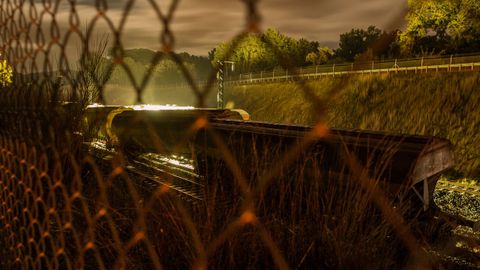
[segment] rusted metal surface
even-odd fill
[[[311,142],[305,150],[304,155],[314,157],[321,153],[322,157],[319,161],[323,170],[341,173],[349,173],[345,166],[344,158],[341,153],[345,152],[351,157],[359,161],[368,171],[370,177],[384,181],[395,188],[402,186],[415,192],[419,189],[423,192],[419,196],[422,200],[424,211],[428,208],[432,199],[431,194],[436,185],[436,181],[441,173],[453,167],[454,163],[452,145],[448,140],[436,137],[426,136],[417,136],[358,130],[337,129],[331,128],[327,136]],[[212,128],[228,140],[229,144],[234,145],[238,148],[248,149],[243,152],[244,157],[237,155],[237,161],[249,156],[249,151],[269,151],[269,148],[281,147],[283,152],[300,142],[311,131],[313,127],[223,120],[219,120],[212,123]],[[211,156],[217,155],[218,151],[213,150]],[[419,182],[423,183],[422,187],[417,187]]]

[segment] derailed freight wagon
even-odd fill
[[[110,146],[120,149],[127,154],[132,166],[145,168],[158,166],[159,162],[149,162],[144,154],[148,153],[169,157],[174,156],[191,161],[192,166],[180,168],[180,171],[192,170],[191,174],[185,172],[180,178],[192,178],[187,181],[196,182],[204,188],[201,198],[208,198],[212,181],[219,182],[225,196],[242,196],[242,192],[238,192],[237,185],[246,185],[249,190],[275,185],[275,181],[296,181],[300,175],[304,179],[327,179],[334,175],[341,176],[350,175],[380,182],[389,195],[401,190],[407,190],[421,201],[417,208],[426,210],[430,205],[432,192],[440,175],[454,165],[453,153],[451,143],[446,139],[429,136],[416,136],[359,130],[337,129],[333,128],[321,130],[309,126],[274,124],[248,121],[248,115],[242,111],[151,106],[109,107],[96,106],[88,109],[90,118],[96,116],[104,120],[103,137]],[[177,171],[178,162],[163,163],[162,172]],[[149,177],[156,177],[153,172]]]

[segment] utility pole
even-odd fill
[[[224,93],[224,83],[226,78],[227,72],[225,68],[226,64],[231,64],[231,68],[233,72],[234,68],[234,62],[232,61],[221,60],[217,62],[219,66],[218,72],[217,75],[218,82],[217,103],[217,108],[219,109],[223,109],[224,107],[224,97],[223,99]]]

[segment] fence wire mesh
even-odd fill
[[[119,1],[124,5],[121,11],[109,9],[115,2],[103,0],[90,1],[91,18],[84,26],[78,1],[1,0],[0,5],[0,52],[13,69],[13,82],[0,92],[0,269],[173,269],[278,268],[282,269],[319,267],[336,268],[348,267],[349,262],[365,260],[380,250],[372,249],[366,239],[386,238],[385,243],[377,248],[387,254],[392,244],[404,245],[418,264],[424,252],[403,218],[404,209],[395,208],[377,181],[368,176],[363,165],[346,152],[338,153],[345,169],[352,172],[353,178],[329,174],[319,165],[326,152],[310,153],[315,141],[326,136],[330,132],[324,118],[329,102],[350,78],[334,86],[325,97],[319,98],[304,80],[297,80],[304,94],[316,108],[318,122],[301,137],[287,142],[265,142],[259,137],[227,137],[205,111],[198,113],[193,121],[184,124],[169,142],[149,116],[143,113],[141,137],[148,138],[150,151],[147,155],[127,144],[112,148],[101,143],[96,136],[101,129],[98,121],[85,121],[87,104],[104,102],[108,76],[116,66],[123,69],[135,93],[135,104],[142,104],[144,92],[157,64],[166,56],[174,61],[195,97],[197,108],[206,107],[208,95],[216,90],[217,65],[205,83],[198,84],[183,61],[175,52],[175,35],[171,26],[180,2],[173,0],[167,8],[152,0]],[[145,76],[138,78],[125,60],[124,30],[139,1],[154,11],[157,21],[148,23],[158,25],[158,47],[163,53],[155,55],[147,67]],[[248,33],[261,33],[261,16],[257,0],[244,0],[246,18],[244,31],[233,33],[226,60]],[[285,70],[292,70],[291,64],[274,44],[264,41],[274,53]],[[179,184],[179,171],[163,166],[167,163],[182,167],[182,173],[198,182],[186,181]],[[166,162],[177,151],[188,156],[182,161]],[[98,37],[96,30],[101,25],[110,38]],[[190,159],[196,167],[186,174],[184,165]],[[104,63],[106,48],[111,48],[111,59]],[[68,16],[68,24],[60,24],[59,16]],[[121,14],[119,22],[112,19],[113,11]],[[346,236],[352,243],[341,243]],[[329,181],[343,184],[328,186]],[[361,227],[362,237],[354,227]],[[338,257],[321,257],[331,253]],[[94,143],[101,145],[92,150]]]

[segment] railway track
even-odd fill
[[[203,177],[195,173],[192,163],[193,161],[185,157],[173,155],[168,156],[151,153],[146,153],[127,161],[125,168],[127,172],[131,175],[134,182],[140,189],[146,193],[150,193],[155,190],[162,187],[166,188],[180,198],[191,203],[197,203],[204,200],[204,186],[202,182]],[[106,141],[98,140],[94,140],[86,145],[90,154],[95,157],[102,166],[110,166],[110,162],[117,153],[114,149],[107,147]]]
[[[136,185],[147,193],[159,188],[165,187],[180,199],[193,204],[201,202],[205,199],[204,178],[196,173],[193,160],[180,156],[169,156],[150,153],[146,153],[133,158],[125,167],[127,172],[132,176]],[[441,261],[443,265],[447,265],[453,269],[480,269],[480,232],[475,230],[473,226],[459,225],[451,229],[451,238],[439,247],[427,249],[428,253],[436,260]],[[467,200],[476,200],[480,203],[480,186],[440,179],[437,183],[434,194],[434,198],[441,211],[457,218],[464,220],[475,222],[475,218],[465,214],[460,205],[449,208],[444,204],[452,201]],[[100,161],[109,162],[116,153],[113,149],[107,147],[106,142],[101,140],[95,140],[88,145],[90,153]],[[470,211],[480,213],[480,207]],[[468,209],[468,204],[462,207]]]

